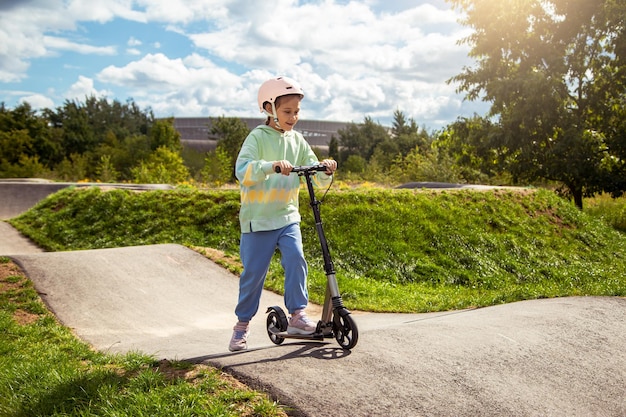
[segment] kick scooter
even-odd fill
[[[338,285],[326,238],[324,234],[319,207],[321,203],[315,196],[312,178],[318,171],[326,171],[326,166],[319,164],[318,165],[293,167],[291,172],[305,177],[316,227],[323,255],[325,272],[327,279],[326,293],[321,319],[317,324],[315,332],[309,335],[287,334],[288,320],[283,310],[278,305],[267,308],[267,332],[271,341],[275,344],[279,345],[287,338],[314,340],[321,340],[334,337],[343,349],[349,350],[357,344],[358,338],[358,329],[348,310],[344,306],[339,292]],[[280,167],[276,167],[276,172],[280,173]]]

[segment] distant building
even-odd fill
[[[211,118],[205,117],[176,117],[174,120],[174,128],[180,133],[182,145],[200,151],[204,152],[215,149],[218,137],[210,134],[211,126]],[[350,123],[346,122],[339,122],[308,120],[299,120],[297,125],[296,130],[302,133],[305,138],[313,148],[327,149],[328,144],[333,136],[338,139],[337,131],[344,128]],[[264,123],[265,119],[261,118],[239,118],[247,125],[250,130],[259,125]]]

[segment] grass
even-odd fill
[[[626,197],[615,199],[606,194],[602,194],[585,201],[585,212],[593,216],[600,218],[617,230],[626,233]]]
[[[626,296],[626,238],[601,216],[579,211],[574,205],[546,190],[431,191],[421,190],[392,190],[369,187],[357,189],[332,189],[320,207],[344,302],[351,309],[384,312],[425,312],[485,306],[528,299],[581,295]],[[178,243],[192,247],[215,259],[236,273],[241,270],[238,258],[239,226],[238,222],[239,194],[237,190],[201,190],[184,188],[168,191],[103,190],[95,188],[69,189],[56,193],[10,223],[47,250],[74,250],[165,243]],[[306,193],[301,192],[301,205],[303,238],[310,271],[309,289],[312,302],[323,303],[325,280],[321,254]],[[278,254],[273,261],[266,283],[267,288],[281,293],[283,283]]]
[[[285,411],[265,395],[251,390],[229,376],[214,368],[180,362],[156,361],[151,357],[134,351],[125,355],[115,355],[96,352],[75,337],[70,330],[59,324],[42,303],[32,284],[7,257],[0,257],[0,381],[0,415],[9,417],[64,416],[148,416],[152,417],[189,416],[286,416]]]

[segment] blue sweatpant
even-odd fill
[[[285,305],[290,314],[306,307],[308,303],[307,276],[308,270],[303,251],[302,238],[299,224],[295,223],[278,230],[245,233],[241,233],[240,250],[240,255],[243,265],[243,270],[239,282],[239,297],[235,312],[240,321],[249,322],[258,311],[265,280],[271,260],[276,248],[281,252],[281,263],[285,273],[284,296]]]

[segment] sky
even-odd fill
[[[300,120],[323,120],[360,123],[368,116],[382,125],[391,125],[396,110],[430,130],[439,129],[459,118],[486,113],[486,103],[466,101],[447,80],[474,63],[467,56],[469,48],[457,42],[471,33],[458,23],[460,16],[445,0],[374,0],[352,1],[328,0],[0,0],[0,99],[9,109],[27,101],[35,110],[60,107],[67,101],[84,102],[89,95],[125,103],[131,99],[143,110],[152,110],[156,117],[262,117],[257,105],[257,91],[263,81],[281,75],[297,79],[305,93]]]

